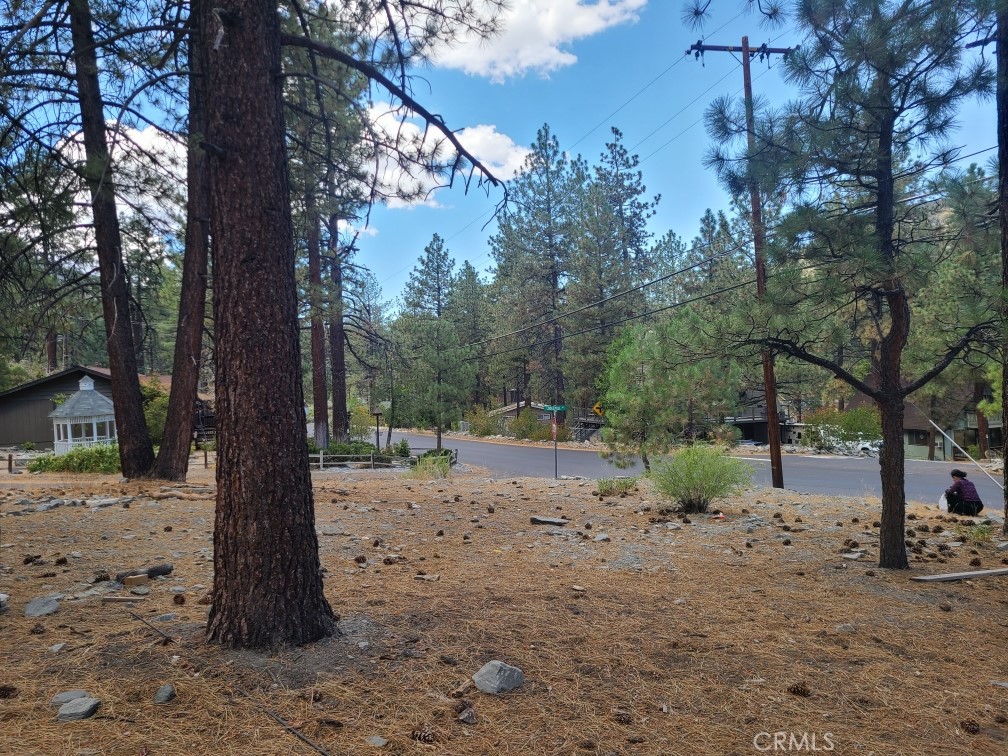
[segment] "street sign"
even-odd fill
[[[544,411],[555,412],[562,412],[567,410],[567,405],[544,405]]]
[[[596,402],[596,404],[592,408],[593,412],[602,418],[604,415],[604,410],[603,410],[600,402]]]

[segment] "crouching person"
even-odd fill
[[[973,483],[967,479],[967,473],[959,469],[953,469],[950,473],[954,483],[945,491],[949,513],[970,516],[977,516],[983,508],[983,504]]]

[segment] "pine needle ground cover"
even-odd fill
[[[50,754],[744,754],[766,752],[776,734],[838,753],[933,754],[1008,752],[1008,687],[1008,672],[1006,578],[927,584],[910,581],[911,575],[1003,566],[998,537],[969,541],[970,526],[945,520],[936,509],[910,505],[914,567],[907,573],[876,568],[878,500],[829,498],[757,489],[715,504],[725,515],[659,516],[656,494],[646,481],[621,494],[600,497],[592,482],[489,478],[472,472],[434,481],[409,480],[393,472],[351,471],[315,473],[317,520],[327,596],[341,617],[342,637],[275,654],[230,651],[202,640],[208,607],[201,602],[212,582],[213,471],[199,466],[184,486],[119,481],[117,476],[0,475],[0,592],[10,595],[8,611],[0,615],[0,753]],[[175,567],[132,604],[104,603],[97,596],[75,599],[99,576],[166,561]],[[517,691],[495,696],[460,688],[482,665],[495,658],[523,669],[526,683]],[[57,723],[51,696],[74,687],[102,700],[97,715],[81,722]],[[16,515],[48,499],[132,498],[128,506],[68,506]],[[25,618],[27,601],[53,593],[65,594],[55,615]],[[153,704],[153,695],[165,683],[178,693],[169,704]],[[570,520],[565,526],[531,525],[532,514]],[[388,741],[380,752],[368,739]]]

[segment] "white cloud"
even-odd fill
[[[469,74],[488,77],[497,82],[533,71],[545,76],[556,69],[576,63],[576,56],[567,49],[574,41],[591,36],[615,25],[636,21],[647,0],[596,0],[590,3],[583,0],[514,0],[503,16],[503,31],[496,37],[487,41],[471,40],[438,51],[434,59],[437,65],[461,70]]]
[[[443,177],[430,176],[416,164],[405,163],[388,156],[377,165],[378,182],[384,189],[383,193],[388,196],[387,205],[392,208],[408,208],[417,206],[438,207],[437,190],[446,183]],[[494,125],[478,125],[457,131],[456,136],[462,145],[491,171],[496,178],[507,181],[520,171],[529,149],[518,145],[508,136],[499,132]],[[401,111],[393,108],[374,108],[370,110],[372,129],[384,135],[382,142],[398,144],[401,150],[411,154],[428,153],[436,147],[449,156],[442,155],[442,162],[448,161],[455,150],[435,128],[429,128],[425,134],[415,121],[401,119]],[[405,199],[394,196],[399,190],[417,198]]]
[[[457,135],[463,146],[484,163],[496,178],[506,181],[511,179],[521,171],[526,156],[530,153],[530,149],[516,144],[510,137],[497,131],[494,125],[476,125],[478,126],[464,128]]]

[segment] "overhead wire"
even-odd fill
[[[478,347],[506,338],[523,334],[555,322],[665,281],[702,265],[719,260],[749,247],[751,243],[747,240],[717,254],[702,259],[691,265],[613,295],[562,313],[510,332],[494,336],[479,342],[471,342],[454,348],[459,350]],[[645,318],[657,313],[669,310],[681,305],[708,298],[705,296],[670,305],[617,321],[607,323],[565,335],[566,338],[605,329],[628,322]],[[900,204],[921,200],[915,206],[920,206],[939,201],[945,197],[943,193],[936,191],[900,198],[895,203]],[[478,355],[470,359],[482,359],[513,351],[518,351],[553,342],[553,338],[540,343],[525,344],[500,352]],[[958,157],[957,161],[977,156],[996,149],[996,145]],[[997,177],[985,176],[972,180],[973,184],[991,181]],[[724,293],[740,287],[732,286],[723,291],[719,290],[710,294]],[[711,242],[700,244],[701,248],[711,248]],[[780,224],[766,230],[770,233],[779,228]],[[691,248],[696,252],[697,244]],[[862,211],[872,208],[868,205]],[[748,283],[755,283],[754,279]]]
[[[567,151],[571,150],[604,125],[627,106],[685,60],[685,56],[680,57],[645,84],[603,119],[585,132],[576,140],[568,146]],[[693,105],[732,73],[729,72],[652,131],[630,148],[631,151],[646,141]],[[485,218],[489,220],[496,211],[495,207],[487,210],[477,216],[449,236],[444,238],[445,243],[461,235],[472,226]],[[413,267],[412,262],[379,280],[379,284],[388,282]],[[716,34],[745,15],[744,10],[709,33]],[[654,152],[659,151],[702,121],[702,118],[693,123]],[[480,260],[489,253],[484,252],[468,261]]]

